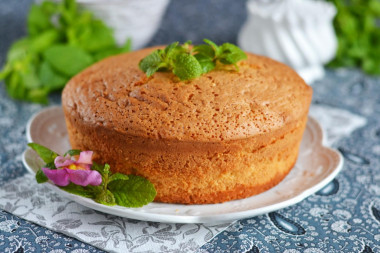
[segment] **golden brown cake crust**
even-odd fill
[[[272,131],[298,119],[307,112],[311,94],[311,90],[295,72],[288,67],[265,57],[248,54],[248,59],[239,63],[240,72],[234,71],[218,70],[210,72],[194,80],[186,82],[181,82],[171,73],[157,73],[149,79],[138,67],[139,61],[153,50],[151,48],[143,50],[108,58],[87,69],[72,79],[67,85],[63,93],[63,104],[73,117],[77,117],[92,125],[103,125],[108,128],[129,135],[155,139],[170,139],[201,142],[221,141],[246,138],[259,134]]]
[[[312,91],[296,73],[287,66],[264,57],[248,54],[248,59],[239,63],[239,72],[232,70],[215,70],[191,81],[181,82],[172,73],[156,73],[149,79],[138,67],[138,62],[154,49],[150,48],[109,58],[92,66],[73,78],[66,86],[63,92],[62,102],[71,144],[73,148],[88,149],[95,151],[96,159],[100,162],[109,162],[113,170],[128,174],[132,173],[146,177],[154,184],[158,192],[155,201],[192,204],[209,203],[217,203],[246,197],[265,191],[276,184],[286,176],[296,161],[299,146],[306,123]]]

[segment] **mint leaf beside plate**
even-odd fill
[[[62,157],[48,148],[36,143],[29,143],[28,146],[35,150],[40,157],[46,164],[37,170],[35,177],[38,183],[45,183],[49,180],[61,189],[70,193],[92,199],[98,203],[111,206],[115,204],[126,207],[140,207],[153,201],[156,195],[156,191],[152,183],[146,179],[142,177],[134,175],[128,175],[120,173],[112,173],[109,164],[102,165],[92,161],[93,151],[83,151],[76,149],[68,150]],[[80,159],[76,160],[72,157],[80,155]]]
[[[29,143],[28,146],[30,147],[37,152],[37,153],[46,164],[48,164],[54,162],[54,160],[58,155],[58,154],[51,150],[39,144],[35,143]]]
[[[108,184],[108,188],[113,194],[116,200],[116,204],[121,206],[128,207],[140,207],[149,203],[153,201],[156,195],[156,191],[153,185],[146,179],[142,177],[130,175],[128,180],[117,180],[113,181]]]

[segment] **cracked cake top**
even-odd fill
[[[285,65],[265,57],[247,53],[248,59],[238,63],[239,71],[222,69],[212,71],[190,81],[181,81],[171,73],[159,72],[148,78],[138,67],[138,62],[156,48],[148,48],[142,50],[111,57],[97,63],[82,72],[69,81],[64,90],[62,97],[62,102],[73,117],[79,118],[86,124],[103,126],[125,134],[153,139],[170,139],[183,141],[216,142],[246,138],[275,130],[297,120],[308,112],[308,106],[311,99],[312,89],[291,69]]]

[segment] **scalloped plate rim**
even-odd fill
[[[321,189],[331,181],[341,170],[343,166],[343,157],[339,151],[322,145],[323,133],[321,128],[315,119],[309,117],[308,124],[313,124],[320,138],[313,146],[317,146],[321,154],[329,153],[337,156],[337,165],[333,168],[328,168],[324,171],[330,169],[330,173],[316,183],[292,197],[271,205],[240,211],[225,213],[219,213],[212,215],[202,215],[202,213],[192,215],[174,214],[168,214],[152,211],[148,212],[143,208],[129,208],[118,206],[107,206],[97,203],[91,199],[72,194],[60,189],[51,183],[47,183],[48,187],[58,193],[86,207],[102,212],[128,218],[146,221],[173,223],[201,223],[214,224],[234,221],[240,219],[252,217],[278,210],[298,203]],[[165,208],[176,209],[190,207],[195,209],[199,206],[203,207],[208,206],[213,207],[216,205],[228,205],[232,203],[237,203],[240,201],[250,199],[254,200],[259,194],[242,200],[235,200],[218,204],[194,205],[186,205],[162,203],[151,203],[147,206],[155,206],[160,209]],[[34,154],[34,160],[39,158],[32,149],[28,148],[22,153],[22,161],[24,165],[30,173],[35,174],[35,171],[26,159]],[[58,110],[61,106],[52,106],[45,109],[33,115],[29,120],[27,124],[27,132],[26,134],[28,142],[32,141],[30,132],[30,128],[33,122],[40,114],[49,110]],[[267,191],[262,193],[263,194],[271,190],[274,190],[283,183],[281,181],[279,184]]]

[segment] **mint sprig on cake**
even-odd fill
[[[169,45],[164,49],[157,49],[140,61],[139,66],[140,69],[145,72],[148,77],[152,76],[156,71],[171,71],[181,80],[191,80],[211,71],[219,65],[234,65],[238,71],[238,68],[236,64],[239,61],[247,58],[246,54],[238,47],[230,43],[225,43],[219,46],[207,39],[204,39],[205,44],[191,46],[191,40],[181,45],[177,41]]]

